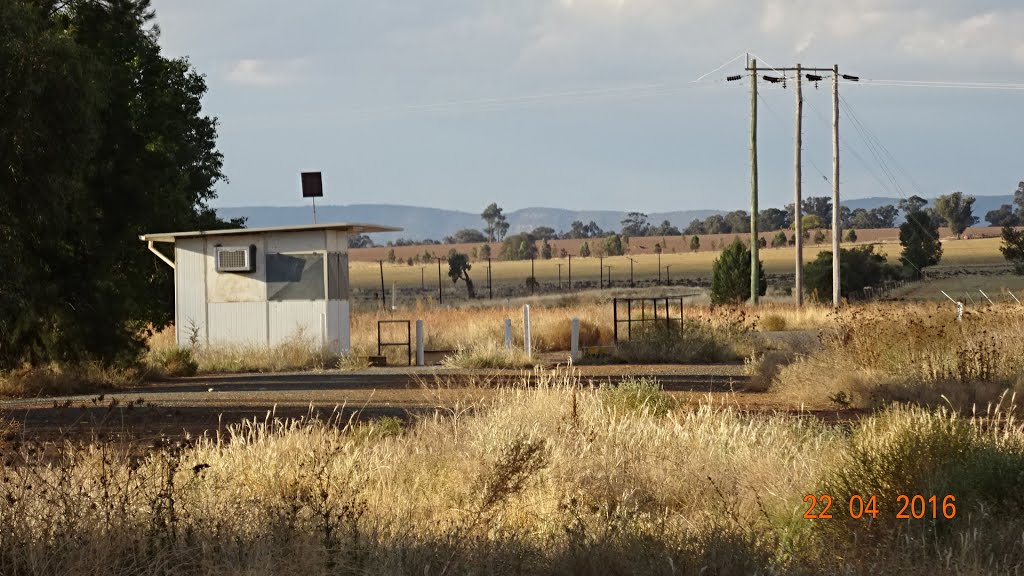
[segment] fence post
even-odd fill
[[[571,325],[571,358],[573,362],[577,361],[580,358],[579,351],[580,322],[579,318],[572,318]]]
[[[505,349],[511,352],[513,343],[512,328],[512,323],[511,319],[506,318],[504,321],[504,329]]]
[[[532,358],[531,334],[530,317],[530,306],[525,304],[523,308],[524,324],[524,350],[528,358]]]
[[[424,349],[424,323],[422,319],[418,319],[416,322],[416,366],[425,366]]]

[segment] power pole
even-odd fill
[[[383,260],[379,261],[380,270],[381,296],[382,310],[386,310],[386,305],[385,286],[383,264]]]
[[[803,233],[801,217],[801,193],[802,97],[801,76],[806,73],[806,79],[816,83],[825,79],[823,75],[807,73],[832,73],[833,135],[833,216],[832,220],[833,246],[833,306],[840,306],[840,242],[841,236],[839,178],[839,101],[838,87],[840,78],[850,81],[859,81],[859,77],[845,74],[840,77],[838,64],[828,68],[805,68],[798,65],[794,68],[770,68],[777,73],[795,71],[797,75],[797,108],[795,185],[796,189],[795,207],[794,211],[797,253],[796,258],[797,304],[802,304],[803,273],[802,248]],[[752,74],[751,131],[751,185],[752,189],[751,238],[752,273],[751,284],[752,291],[751,302],[757,304],[756,256],[757,252],[756,222],[757,202],[757,150],[756,146],[757,72],[756,60],[751,60],[746,69]],[[785,88],[786,76],[774,77],[765,75],[764,79],[771,83],[782,83]],[[742,75],[728,76],[727,81],[742,80]]]
[[[441,277],[441,258],[437,258],[438,270],[438,281],[439,301],[439,305],[443,304],[443,291]]]
[[[750,248],[751,256],[751,277],[750,281],[751,293],[751,304],[757,305],[759,298],[758,271],[758,241],[757,226],[758,204],[758,162],[757,139],[757,62],[754,58],[750,63],[751,79],[751,112],[750,135],[751,191],[751,244]]]
[[[839,151],[839,70],[838,65],[833,65],[833,76],[832,96],[833,108],[833,189],[832,240],[833,257],[832,262],[833,305],[837,309],[840,305],[840,250],[841,228],[840,216]]]
[[[803,245],[802,206],[802,125],[803,105],[801,64],[796,64],[796,116],[795,139],[795,192],[794,213],[795,239],[795,302],[797,307],[801,307],[803,303]]]

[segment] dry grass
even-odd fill
[[[835,314],[832,325],[821,333],[822,349],[783,369],[776,378],[776,388],[783,397],[795,403],[820,404],[830,398],[835,404],[868,407],[894,402],[908,402],[929,405],[950,405],[962,411],[985,405],[1006,393],[1024,392],[1024,350],[1020,346],[1024,333],[1024,310],[1017,306],[999,306],[980,309],[966,315],[963,322],[957,322],[950,306],[930,304],[852,307]]]
[[[571,373],[544,373],[539,386],[504,388],[494,400],[461,406],[416,420],[403,431],[394,421],[356,425],[336,421],[258,422],[232,427],[220,435],[161,447],[140,460],[114,445],[65,446],[56,460],[28,445],[4,457],[0,490],[0,573],[265,574],[629,574],[876,573],[878,565],[906,574],[1006,572],[1024,567],[1019,538],[1024,523],[1017,481],[1023,472],[1021,425],[1005,417],[997,428],[918,410],[894,410],[854,425],[851,432],[801,417],[744,415],[728,408],[681,409],[663,403],[654,383],[634,382],[622,390],[584,388]],[[866,494],[885,486],[886,491],[932,490],[957,494],[960,508],[956,522],[885,523],[884,544],[873,548],[864,536],[877,533],[870,523],[804,521],[804,495],[832,487]],[[871,468],[857,457],[875,453],[889,465]],[[962,448],[983,456],[964,461]],[[893,503],[884,502],[884,514],[894,514]]]
[[[139,384],[150,375],[143,367],[127,367],[123,368],[106,366],[95,363],[87,363],[82,365],[66,366],[51,364],[40,366],[25,366],[15,370],[0,374],[0,397],[16,397],[21,398],[66,395],[91,392],[98,390],[131,387]]]
[[[445,358],[442,363],[446,368],[477,369],[519,369],[532,368],[534,363],[523,350],[516,348],[508,349],[497,344],[478,345],[471,349],[460,348]]]

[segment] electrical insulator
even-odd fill
[[[734,76],[729,76],[725,79],[728,81],[736,81],[741,79],[743,77],[740,75],[732,75]]]

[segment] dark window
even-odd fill
[[[328,257],[328,298],[334,300],[347,300],[349,296],[348,255],[340,253],[331,253]]]
[[[273,301],[298,300],[324,300],[324,256],[320,254],[267,254],[267,278],[268,300]]]

